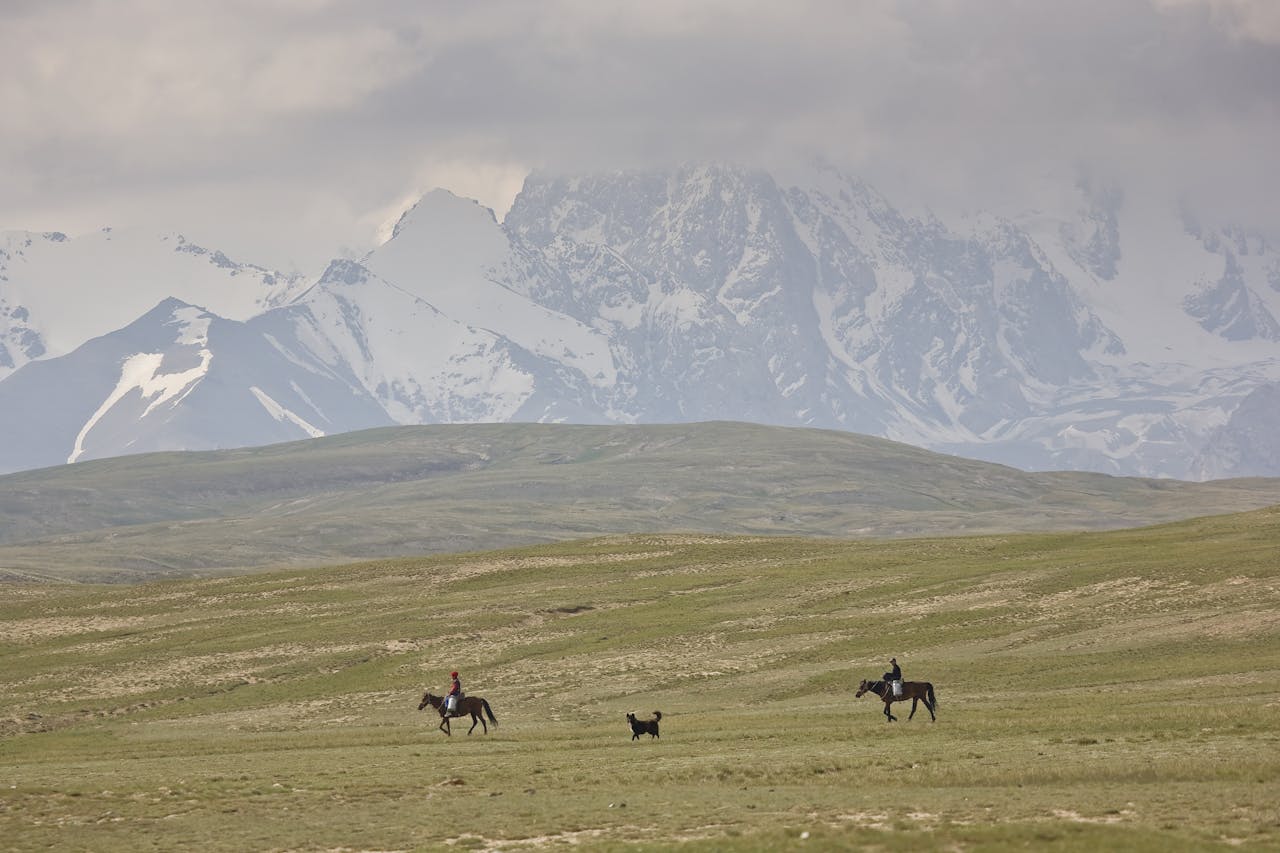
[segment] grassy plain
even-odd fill
[[[1280,508],[1134,530],[860,542],[674,535],[602,538],[509,551],[393,560],[317,569],[131,586],[11,585],[0,588],[0,847],[11,850],[516,850],[540,848],[757,851],[782,849],[1127,850],[1280,849]],[[488,698],[501,724],[487,734],[443,736],[416,702],[457,667],[469,691]],[[858,679],[881,673],[890,654],[903,662],[907,677],[934,682],[940,715],[887,724],[874,697],[852,698]],[[661,740],[631,741],[624,714],[663,711]]]

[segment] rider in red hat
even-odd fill
[[[458,672],[454,670],[451,674],[452,683],[450,690],[446,697],[445,707],[442,710],[442,714],[447,715],[453,713],[457,703],[460,699],[462,695],[462,691]]]

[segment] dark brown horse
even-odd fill
[[[417,710],[423,710],[429,705],[441,713],[441,723],[439,729],[449,735],[451,735],[450,718],[470,715],[473,723],[467,733],[469,736],[478,722],[483,727],[482,731],[487,734],[487,725],[484,718],[487,714],[488,719],[496,728],[498,723],[487,701],[481,697],[473,696],[465,696],[458,701],[452,714],[446,716],[442,710],[445,697],[426,692]]]
[[[859,698],[867,692],[875,693],[884,703],[884,713],[888,722],[897,721],[896,717],[891,714],[890,707],[893,702],[898,701],[913,700],[909,720],[914,716],[919,702],[923,702],[931,716],[931,720],[936,721],[937,698],[932,684],[928,682],[916,682],[906,681],[902,682],[902,695],[894,696],[890,684],[882,680],[874,681],[862,680],[854,698]]]

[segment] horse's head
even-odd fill
[[[418,710],[422,710],[429,706],[439,707],[441,699],[426,691],[418,708]]]
[[[855,698],[859,698],[871,689],[872,683],[864,679],[861,682],[855,694]]]

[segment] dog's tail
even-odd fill
[[[492,711],[488,702],[482,698],[481,701],[485,712],[489,720],[495,728],[498,726],[498,722]]]
[[[654,717],[655,721],[660,721],[662,717],[662,715],[660,711],[655,711],[654,713]]]

